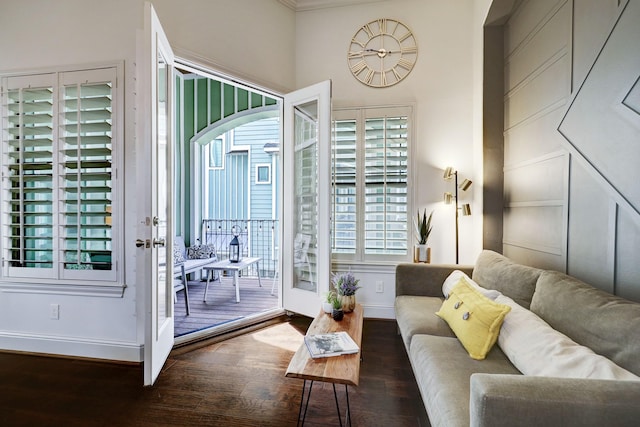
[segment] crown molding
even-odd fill
[[[296,1],[297,0],[278,0],[279,2],[292,10],[294,10],[295,11],[297,6]]]
[[[374,3],[384,1],[390,1],[388,0],[277,0],[282,4],[291,9],[297,12],[315,10],[319,9],[341,7],[367,3]]]

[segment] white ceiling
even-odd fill
[[[296,11],[301,11],[319,9],[337,7],[347,6],[355,4],[371,3],[389,0],[278,0],[278,1]]]

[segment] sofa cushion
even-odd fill
[[[433,427],[445,426],[450,427],[466,427],[470,426],[469,412],[470,378],[473,373],[508,374],[519,374],[518,370],[513,366],[496,345],[482,361],[471,359],[468,354],[456,338],[434,336],[430,335],[415,335],[411,341],[410,355],[413,371],[426,407],[431,425]]]
[[[455,335],[446,322],[434,314],[442,305],[443,298],[418,296],[401,295],[395,298],[395,306],[396,320],[404,342],[405,346],[408,352],[412,337],[417,334],[426,334],[450,337],[455,337]]]
[[[578,344],[565,335],[554,329],[534,313],[525,309],[506,296],[500,295],[495,302],[511,306],[511,310],[505,318],[498,339],[498,345],[512,363],[516,367],[525,375],[568,378],[615,379],[639,381],[640,378],[586,347]]]
[[[495,289],[515,300],[520,305],[528,309],[535,289],[537,280],[543,270],[523,265],[517,264],[500,254],[489,250],[483,250],[477,260],[471,278],[481,286],[488,289]]]
[[[500,295],[499,291],[491,289],[486,289],[480,286],[467,275],[463,272],[459,270],[454,270],[445,280],[442,287],[442,292],[445,297],[449,294],[453,287],[463,280],[481,293],[486,297],[494,301],[498,295]]]
[[[512,309],[508,306],[496,303],[483,295],[466,282],[463,277],[453,288],[443,303],[441,308],[436,314],[447,322],[467,351],[472,358],[480,360],[484,359],[489,350],[496,342],[504,316]]]
[[[531,305],[531,310],[552,326],[578,343],[590,348],[595,352],[604,356],[625,369],[635,374],[640,375],[640,304],[620,298],[586,284],[574,278],[558,272],[546,271],[539,278]]]

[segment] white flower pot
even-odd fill
[[[415,246],[414,253],[414,262],[419,262],[430,263],[431,253],[431,248],[427,247],[426,243],[425,245],[418,244]]]
[[[330,314],[332,313],[333,307],[331,303],[327,302],[323,302],[322,305],[323,311]]]

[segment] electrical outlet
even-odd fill
[[[384,291],[384,282],[382,281],[376,281],[376,292],[379,293],[383,293]]]
[[[59,304],[51,304],[50,307],[50,319],[55,320],[59,320],[59,308],[60,308]]]

